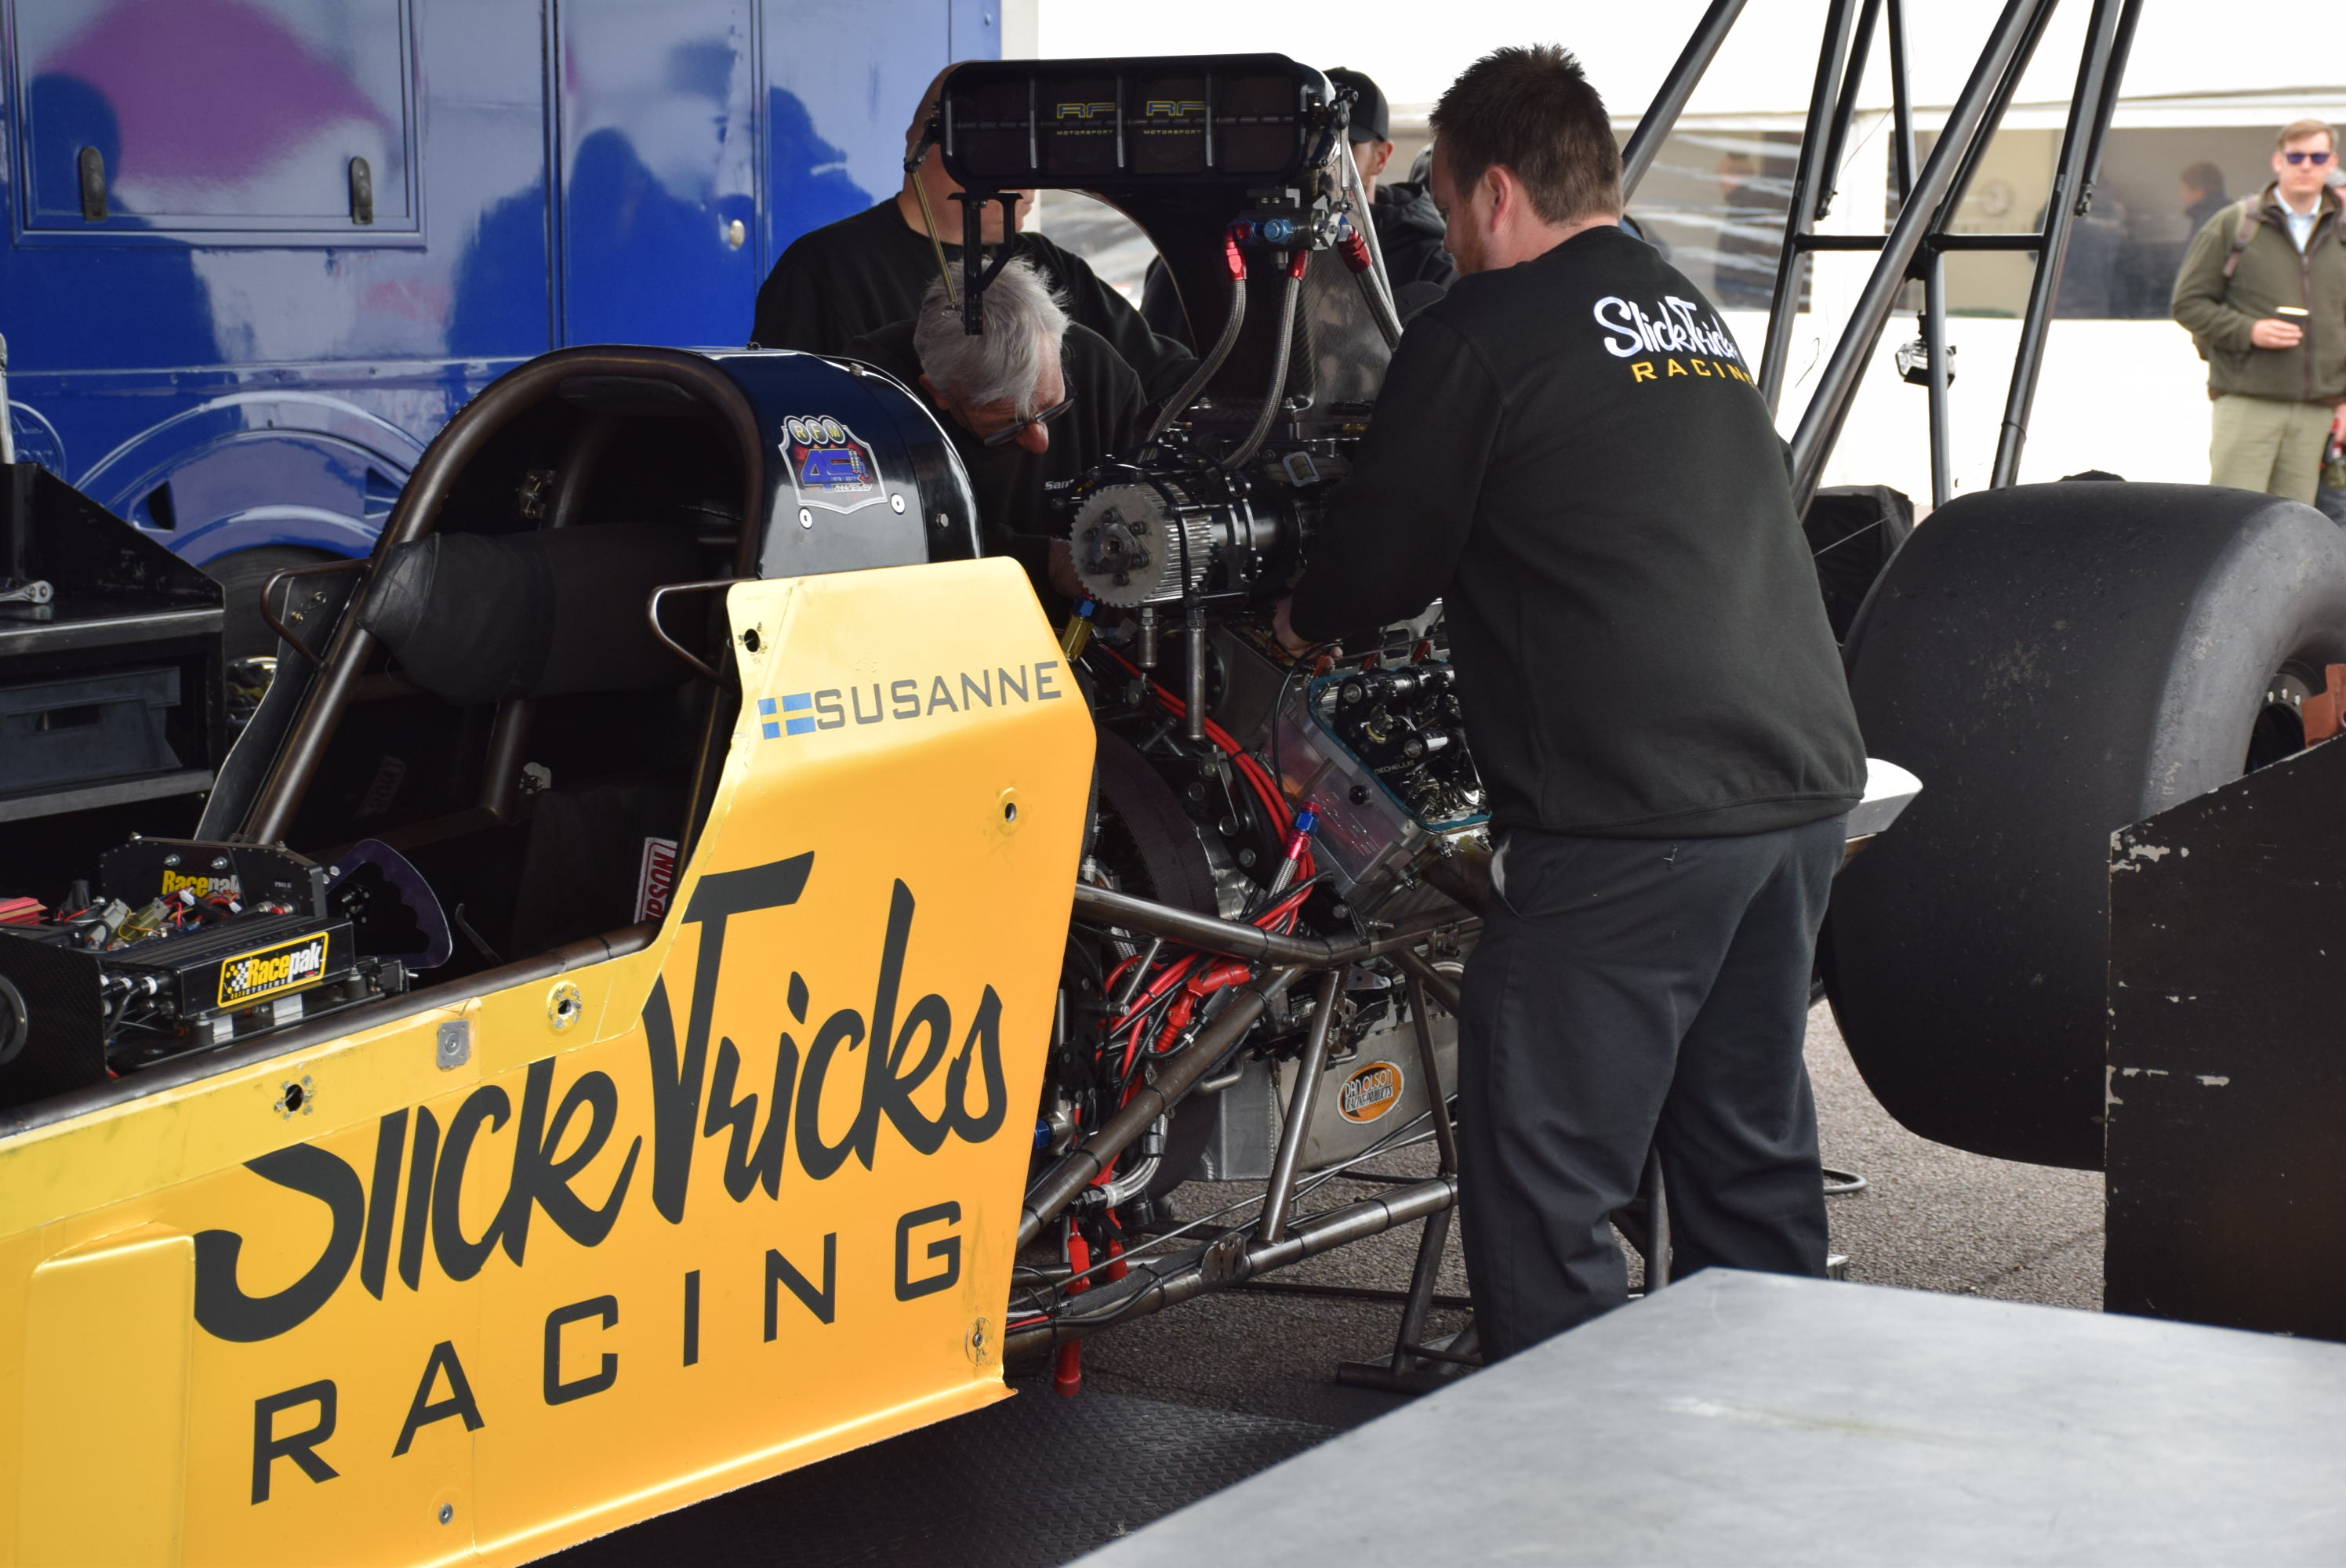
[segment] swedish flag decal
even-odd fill
[[[783,718],[777,719],[778,704],[775,698],[768,697],[759,699],[762,738],[770,739],[809,733],[816,728],[816,720],[811,716],[813,704],[812,693],[788,694],[780,699],[779,708]],[[786,717],[805,712],[810,717]]]

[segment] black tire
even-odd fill
[[[264,546],[237,552],[211,560],[203,570],[221,585],[224,594],[224,657],[231,664],[241,659],[277,655],[279,639],[261,616],[260,601],[262,589],[273,575],[286,569],[329,561],[337,558],[323,551],[296,546]]]
[[[1853,626],[1845,655],[1869,752],[1916,772],[1925,788],[1903,818],[1839,879],[1821,956],[1830,995],[1857,1066],[1885,1109],[1918,1135],[1992,1156],[2094,1170],[2102,1166],[2108,856],[2111,833],[2241,775],[2277,674],[2346,661],[2346,535],[2309,506],[2237,490],[2130,484],[2053,484],[1977,494],[1952,503],[1919,528],[1884,573]]]
[[[1902,493],[1889,486],[1838,486],[1821,489],[1807,510],[1802,525],[1834,637],[1846,640],[1856,615],[1878,576],[1912,533],[1912,502]]]

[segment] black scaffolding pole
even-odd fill
[[[1994,488],[2016,484],[2045,344],[2075,223],[2089,212],[2101,144],[2125,65],[2124,49],[2141,0],[2096,0],[2081,56],[2070,111],[2043,227],[2043,242],[2018,343],[1991,481]]]
[[[1739,16],[1748,0],[1713,0],[1623,149],[1623,184],[1624,203],[1633,195]]]
[[[1847,417],[1877,341],[1928,232],[1938,228],[1943,204],[1960,197],[1957,172],[1975,166],[1974,147],[1994,131],[1991,107],[2010,98],[2005,78],[2022,55],[2024,43],[2039,36],[2054,0],[2008,0],[1888,237],[1882,253],[1831,356],[1792,441],[1794,502],[1803,509],[1815,492],[1823,463]],[[1778,310],[1784,311],[1783,271],[1780,268]],[[1771,319],[1771,349],[1780,334],[1777,322]],[[1835,7],[1837,18],[1846,23],[1846,5]],[[1789,339],[1789,318],[1782,322],[1781,335]]]
[[[1840,96],[1838,89],[1848,55],[1856,0],[1831,0],[1806,118],[1779,257],[1758,386],[1772,415],[1779,406],[1801,286],[1807,270],[1807,251],[1801,241],[1809,232],[1825,180],[1825,155],[1831,120]]]

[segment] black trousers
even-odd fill
[[[1669,840],[1572,837],[1516,830],[1505,835],[1488,922],[1464,976],[1459,1075],[1463,1238],[1482,1348],[1494,1360],[1610,1309],[1626,1300],[1627,1273],[1607,1217],[1633,1198],[1649,1147],[1660,1141],[1677,1278],[1710,1265],[1814,1277],[1824,1274],[1827,1237],[1811,1091],[1801,1056],[1814,945],[1843,844],[1841,817],[1798,828],[1748,836]]]

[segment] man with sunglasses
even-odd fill
[[[2341,231],[2340,194],[2329,182],[2337,162],[2336,133],[2321,120],[2300,120],[2280,130],[2271,165],[2275,181],[2259,193],[2218,210],[2195,238],[2174,287],[2171,313],[2189,331],[2209,366],[2213,404],[2210,483],[2283,495],[2311,504],[2316,498],[2324,449],[2346,399],[2346,231]]]
[[[1051,497],[1114,453],[1136,445],[1147,428],[1149,405],[1136,371],[1104,338],[1076,322],[1033,264],[1022,258],[1007,266],[982,295],[984,332],[969,334],[942,280],[931,283],[915,319],[884,327],[846,345],[847,356],[878,365],[932,401],[970,476],[986,553],[1018,558],[1054,620],[1062,618],[1080,589],[1072,571],[1064,520],[1050,507]]]

